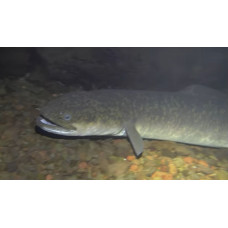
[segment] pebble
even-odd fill
[[[157,171],[153,173],[151,177],[151,179],[156,180],[172,180],[173,179],[173,175],[169,173],[160,171]]]
[[[97,165],[99,164],[98,159],[99,158],[92,158],[89,163],[96,166]]]
[[[87,169],[88,167],[88,166],[87,162],[81,162],[78,164],[78,168],[81,169]]]
[[[177,169],[175,165],[173,163],[169,163],[168,168],[169,166],[169,172],[173,175],[175,175],[177,173]]]
[[[169,171],[169,167],[165,165],[161,165],[163,166],[158,167],[159,170],[164,172],[168,172]]]
[[[135,157],[136,156],[128,155],[126,159],[129,161],[132,161],[136,159]]]
[[[183,159],[185,163],[191,164],[196,160],[194,158],[190,157],[184,157]]]
[[[138,169],[138,165],[134,164],[132,164],[129,169],[130,171],[134,172],[138,171],[139,167]]]
[[[108,165],[106,172],[109,176],[120,177],[124,177],[122,176],[126,175],[129,165],[129,162],[125,161],[120,161],[117,163],[115,163]]]
[[[200,178],[199,174],[198,174],[194,172],[189,171],[191,172],[188,173],[188,177],[187,175],[186,179],[193,180],[199,180]]]
[[[50,174],[46,175],[45,179],[48,180],[52,180],[53,178],[54,177]]]
[[[180,167],[184,166],[185,162],[184,161],[181,157],[177,157],[173,159],[173,164],[177,166],[175,167]]]
[[[197,164],[196,167],[196,172],[198,172],[208,175],[208,174],[212,174],[214,171],[207,166],[201,165],[202,164]]]
[[[198,160],[198,162],[197,163],[206,167],[210,166],[205,162],[207,161],[202,160]]]

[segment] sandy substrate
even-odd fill
[[[228,149],[218,149],[187,145],[173,142],[149,140],[144,140],[145,146],[145,150],[141,159],[135,159],[133,152],[129,143],[126,138],[94,138],[96,139],[82,138],[66,139],[49,137],[35,128],[35,119],[39,113],[39,108],[49,100],[61,93],[67,92],[69,88],[63,88],[54,83],[42,87],[28,82],[25,77],[19,80],[1,80],[0,86],[0,179],[44,179],[48,180],[55,179],[125,179],[153,180],[192,179],[228,179]]]

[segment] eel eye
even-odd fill
[[[69,120],[71,119],[71,115],[69,114],[65,114],[64,116],[64,120],[70,121]]]

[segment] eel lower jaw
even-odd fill
[[[45,131],[55,134],[67,136],[77,136],[78,134],[79,133],[75,130],[73,130],[67,129],[55,124],[42,116],[38,116],[36,120],[36,125]]]

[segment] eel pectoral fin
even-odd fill
[[[132,123],[128,123],[126,124],[125,125],[125,129],[128,137],[133,148],[135,154],[137,158],[139,158],[143,152],[143,148],[144,148],[143,144],[143,140],[142,138],[136,129],[134,124]]]

